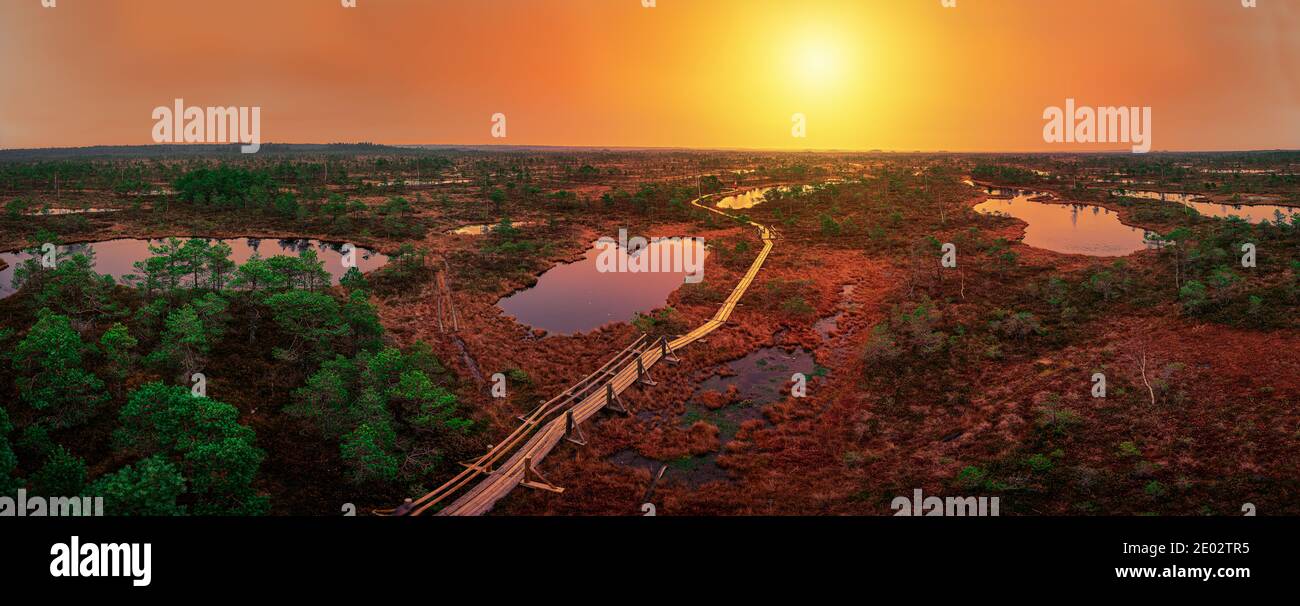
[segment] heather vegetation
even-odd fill
[[[855,200],[854,189],[883,192],[884,208],[864,209],[842,202],[838,221],[889,228],[886,249],[901,259],[902,287],[891,294],[889,313],[873,326],[861,352],[866,384],[880,396],[879,409],[911,419],[917,402],[937,402],[953,416],[987,397],[990,365],[1027,365],[1052,378],[1075,362],[1061,359],[1062,351],[1095,350],[1101,361],[1077,370],[1078,394],[1093,371],[1104,371],[1109,385],[1108,403],[1153,412],[1198,401],[1196,383],[1203,374],[1157,351],[1148,330],[1173,318],[1189,327],[1204,323],[1254,331],[1295,331],[1300,300],[1300,222],[1285,218],[1253,224],[1237,218],[1208,219],[1175,203],[1130,199],[1116,205],[1130,221],[1155,223],[1164,233],[1155,235],[1157,250],[1129,259],[1088,259],[1065,271],[1026,261],[1007,241],[987,234],[1017,220],[979,215],[940,201],[946,195],[928,192],[926,179],[906,178],[902,190],[886,175],[872,183],[851,186],[839,200]],[[1186,511],[1179,502],[1154,503],[1175,496],[1168,483],[1182,487],[1176,494],[1189,494],[1197,479],[1183,476],[1175,480],[1149,461],[1114,475],[1084,464],[1094,419],[1081,413],[1089,405],[1055,391],[1031,407],[1035,430],[1028,440],[988,464],[967,467],[951,481],[955,489],[1001,494],[1017,503],[1015,511],[1028,512],[1079,499],[1062,510],[1083,513],[1127,508],[1120,495],[1136,493],[1138,506]],[[985,166],[974,169],[973,177],[1001,184],[1033,184],[1043,181],[1039,174],[1013,166]],[[940,242],[955,243],[958,266],[944,269],[940,263]],[[1104,325],[1119,320],[1133,327],[1121,337],[1106,335]],[[825,233],[806,220],[790,225],[816,238]],[[866,238],[868,252],[883,250],[871,237]],[[900,208],[887,204],[895,195],[907,201]],[[1083,489],[1078,483],[1081,472],[1091,478]],[[892,213],[902,214],[903,221],[889,225]]]

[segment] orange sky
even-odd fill
[[[0,0],[0,148],[151,143],[151,110],[182,96],[188,104],[261,106],[263,141],[699,147],[985,151],[1127,149],[1126,145],[1047,144],[1042,140],[1043,109],[1073,96],[1082,105],[1152,106],[1154,150],[1300,148],[1300,0],[1262,0],[1251,10],[1232,0],[958,0],[957,8],[942,8],[938,0],[658,0],[656,8],[643,8],[640,0],[358,0],[358,9],[342,8],[338,0],[57,0],[57,8],[42,8],[39,0]],[[490,117],[500,111],[508,117],[508,139],[490,137]],[[791,115],[807,116],[807,138],[791,137]]]

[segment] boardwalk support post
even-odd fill
[[[606,401],[605,408],[612,411],[625,414],[630,414],[624,405],[620,397],[615,391],[612,383],[606,383]]]
[[[566,412],[565,439],[571,442],[583,446],[587,444],[586,439],[577,422],[575,421],[572,408]]]
[[[558,494],[563,492],[564,488],[553,485],[533,467],[533,456],[529,455],[524,458],[524,477],[521,484],[527,487],[552,492]]]
[[[489,449],[488,453],[464,465],[472,470],[481,470],[492,473],[493,477],[480,479],[478,486],[493,489],[489,494],[474,493],[474,498],[456,501],[438,511],[437,515],[478,515],[488,511],[497,500],[511,489],[516,478],[526,486],[558,493],[564,490],[548,482],[533,466],[535,454],[525,454],[521,470],[512,463],[498,464],[495,472],[490,469],[493,463],[512,452],[519,457],[524,435],[540,423],[558,420],[549,418],[551,413],[567,408],[576,398],[599,397],[600,385],[605,387],[605,409],[629,414],[613,384],[628,368],[628,355],[639,356],[655,345],[649,336],[643,333],[632,344],[606,363],[601,369],[581,380],[568,390],[535,410],[524,419],[525,426]],[[740,298],[752,284],[777,240],[783,238],[782,233],[752,222],[748,223],[759,228],[764,242],[763,248],[745,276],[719,310],[709,320],[681,338],[684,343],[709,343],[708,335],[728,321]],[[449,285],[450,268],[444,257],[438,287],[443,292],[438,309],[441,330],[459,331],[458,315]],[[419,515],[438,504],[468,483],[472,476],[469,472],[462,472],[441,486],[411,503],[419,504],[409,515]],[[700,195],[690,202],[694,207],[726,217],[735,217],[699,202],[718,194]],[[673,349],[665,335],[660,337],[660,359],[676,360]],[[643,502],[650,502],[655,484],[663,475],[666,467],[660,466]],[[565,438],[574,433],[581,435],[575,419],[570,417]],[[638,378],[647,379],[643,362],[638,358]],[[395,513],[396,509],[375,512],[381,514]],[[553,434],[547,434],[547,440],[554,438]],[[517,461],[512,456],[506,461]]]
[[[660,340],[661,354],[661,358],[673,364],[679,363],[680,359],[676,356],[674,351],[670,347],[666,336],[661,336]]]
[[[654,386],[658,383],[652,379],[651,379],[644,365],[642,358],[638,355],[636,360],[637,378],[638,383],[648,386]]]

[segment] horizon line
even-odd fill
[[[1086,155],[1129,155],[1137,157],[1158,154],[1187,154],[1300,152],[1299,148],[1200,149],[1168,149],[1154,150],[1144,153],[1135,153],[1126,148],[1066,151],[1032,150],[925,150],[842,148],[815,148],[797,149],[754,147],[706,147],[615,145],[520,144],[482,143],[431,143],[397,144],[366,141],[336,142],[264,142],[262,146],[369,146],[403,149],[426,149],[430,148],[459,149],[538,150],[581,150],[747,152],[804,154],[931,154],[950,155],[973,154]],[[140,149],[155,147],[188,148],[236,148],[242,143],[205,143],[98,144],[73,146],[28,147],[16,148],[0,147],[0,153],[71,151],[105,148]],[[254,156],[258,154],[239,154]]]

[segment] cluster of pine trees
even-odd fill
[[[336,286],[314,251],[232,262],[228,245],[201,239],[169,239],[150,247],[151,253],[122,284],[95,272],[93,256],[83,253],[59,256],[52,268],[41,265],[39,255],[15,269],[19,302],[34,320],[23,330],[13,326],[0,330],[0,349],[11,380],[0,381],[0,389],[11,389],[15,396],[8,410],[0,408],[0,493],[10,494],[22,487],[47,496],[103,496],[109,514],[251,515],[267,512],[271,503],[257,487],[258,473],[267,456],[252,428],[240,423],[241,410],[196,386],[236,365],[230,358],[251,351],[266,352],[256,363],[270,377],[300,377],[293,383],[277,386],[281,401],[258,403],[273,412],[305,418],[326,440],[336,441],[347,478],[358,483],[421,482],[443,462],[439,439],[470,430],[471,422],[459,416],[451,377],[423,343],[405,351],[386,345],[367,279],[353,267]],[[107,434],[109,439],[82,443],[76,436]],[[401,255],[395,270],[407,272],[411,254]],[[235,390],[244,378],[231,376],[220,383]],[[109,471],[85,461],[122,462]]]

